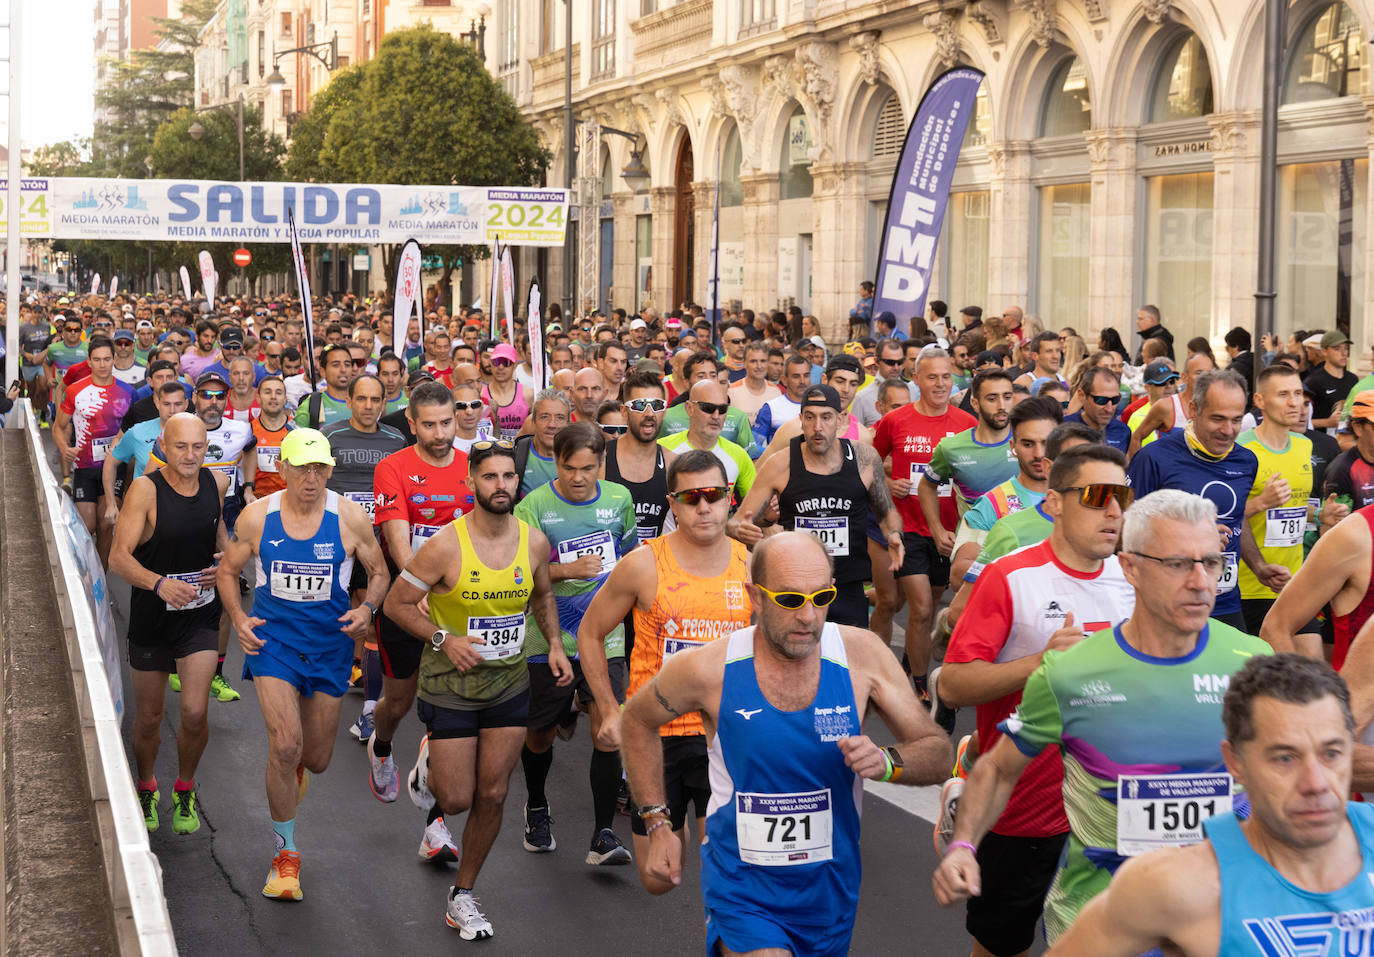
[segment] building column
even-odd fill
[[[991,171],[989,182],[990,200],[989,239],[989,298],[984,308],[998,314],[1015,303],[1028,311],[1032,264],[1031,253],[1034,237],[1032,231],[1032,209],[1036,194],[1030,180],[1031,164],[1029,142],[1019,141],[996,141],[987,147]],[[961,308],[961,304],[949,303],[951,310]]]
[[[1361,319],[1356,320],[1354,316],[1355,296],[1361,292],[1352,288],[1352,318],[1350,336],[1353,341],[1350,365],[1352,371],[1363,372],[1370,355],[1371,339],[1367,331],[1374,328],[1374,273],[1370,273],[1374,265],[1374,245],[1366,241],[1364,245],[1363,298]],[[1369,169],[1374,170],[1374,96],[1366,95],[1363,100],[1369,135],[1367,147],[1370,164]],[[1371,227],[1374,222],[1374,191],[1366,188],[1365,237],[1369,236]]]
[[[675,231],[676,187],[655,187],[650,190],[650,200],[653,219],[653,254],[652,305],[661,314],[665,314],[678,306],[673,300],[673,267],[675,244]]]
[[[694,197],[695,239],[693,254],[694,264],[694,287],[691,292],[692,300],[704,308],[708,308],[710,272],[710,252],[716,183],[712,180],[697,180],[692,183]]]
[[[624,308],[628,313],[633,311],[636,271],[636,223],[634,209],[635,193],[626,191],[613,194],[609,197],[613,207],[613,236],[612,251],[613,255],[611,299],[614,307]]]
[[[780,192],[779,176],[775,173],[741,175],[743,195],[744,243],[744,304],[746,308],[776,310],[778,301],[777,280],[778,265],[777,258],[778,207]]]
[[[1209,338],[1217,343],[1232,326],[1252,327],[1255,313],[1254,301],[1259,245],[1258,225],[1259,203],[1259,115],[1256,110],[1213,114],[1208,118],[1212,133],[1211,147],[1214,165],[1214,195],[1212,305]]]
[[[1133,316],[1136,237],[1136,130],[1117,128],[1088,130],[1085,134],[1091,165],[1089,276],[1088,285],[1088,316],[1046,317],[1050,328],[1068,324],[1091,328],[1101,323],[1129,329],[1128,319]]]
[[[813,191],[812,313],[819,318],[825,340],[834,344],[847,340],[849,310],[859,301],[858,285],[864,278],[866,240],[865,233],[866,217],[864,191],[866,183],[866,164],[812,165]]]

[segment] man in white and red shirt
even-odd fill
[[[926,687],[926,672],[929,664],[931,623],[936,600],[949,583],[950,555],[939,552],[920,506],[915,487],[941,439],[969,430],[977,424],[976,418],[949,404],[954,366],[947,351],[928,346],[917,359],[915,380],[921,397],[883,417],[874,425],[873,446],[881,457],[891,459],[889,486],[903,522],[904,563],[894,574],[907,601],[908,619],[905,634],[905,662],[923,702],[930,702]],[[957,527],[958,517],[952,485],[939,486],[940,517],[946,528]]]
[[[1131,501],[1122,453],[1106,445],[1082,445],[1062,453],[1053,464],[1044,509],[1055,520],[1050,538],[997,559],[982,572],[951,638],[938,684],[941,699],[950,706],[977,705],[977,751],[988,754],[1000,733],[996,726],[1017,708],[1026,679],[1040,664],[1045,650],[1064,650],[1091,634],[1130,618],[1134,608],[1134,590],[1123,576],[1115,551],[1125,505]],[[1058,749],[1047,748],[1034,759],[1018,780],[1005,809],[976,851],[982,874],[982,895],[969,899],[966,926],[983,953],[1012,956],[1029,950],[1069,827],[1062,801],[1063,767]],[[945,812],[937,829],[937,847],[953,833],[953,813]],[[949,806],[964,782],[958,777],[945,784],[941,805]]]

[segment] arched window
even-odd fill
[[[1148,122],[1163,122],[1204,116],[1213,112],[1213,90],[1208,58],[1204,46],[1196,35],[1190,33],[1180,37],[1171,44],[1162,58],[1155,80]]]
[[[1288,104],[1359,94],[1367,88],[1365,42],[1362,31],[1354,14],[1343,2],[1336,2],[1311,18],[1297,36],[1290,48],[1292,52],[1285,77],[1282,102]]]
[[[742,162],[742,146],[738,128],[733,125],[724,143],[721,161],[720,206],[725,207],[741,206],[743,201],[743,192],[740,177]]]
[[[608,197],[618,191],[617,170],[612,166],[610,152],[606,145],[602,143],[601,152],[602,159],[601,164],[601,194],[603,198]]]
[[[1052,73],[1047,88],[1042,111],[1040,135],[1047,137],[1069,135],[1086,131],[1091,127],[1091,103],[1085,66],[1079,57],[1071,56],[1063,61]]]
[[[877,117],[872,142],[872,159],[895,158],[900,155],[906,131],[906,124],[899,99],[895,93],[890,93],[885,101]]]
[[[809,169],[811,162],[809,154],[811,140],[807,118],[802,107],[797,105],[791,115],[787,125],[780,155],[780,200],[812,197],[813,183]]]

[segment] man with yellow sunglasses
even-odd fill
[[[663,752],[658,728],[686,714],[699,711],[709,745],[711,800],[701,852],[708,952],[744,953],[773,947],[801,957],[848,954],[860,889],[859,809],[862,777],[918,786],[940,780],[952,755],[949,742],[919,703],[891,650],[869,630],[826,622],[826,608],[837,596],[830,559],[820,541],[805,533],[783,532],[758,544],[751,559],[749,589],[759,623],[665,660],[662,670],[627,703],[621,722],[622,749],[634,798],[645,812],[665,804]],[[663,814],[644,813],[649,844],[644,884],[655,893],[680,883],[682,843]],[[863,717],[872,705],[899,744],[882,748],[861,732]]]

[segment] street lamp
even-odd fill
[[[333,72],[338,68],[338,47],[337,32],[329,40],[275,52],[273,62],[273,71],[266,79],[267,86],[274,92],[279,92],[286,87],[287,81],[279,68],[279,59],[283,56],[294,53],[305,53],[314,57],[325,66],[328,71]],[[321,51],[327,50],[327,54]]]
[[[486,31],[485,20],[485,14],[481,14],[480,22],[470,20],[470,30],[459,32],[458,37],[471,43],[476,47],[480,58],[485,59],[485,53],[484,40]]]
[[[243,182],[245,177],[244,162],[244,98],[241,93],[235,102],[238,149],[238,163],[239,181]],[[187,129],[187,135],[193,140],[198,142],[202,140],[206,132],[206,128],[198,121],[194,121]],[[226,108],[229,104],[219,104],[211,106],[197,108],[192,112],[197,113],[207,112]],[[149,160],[149,167],[151,171],[151,164]]]

